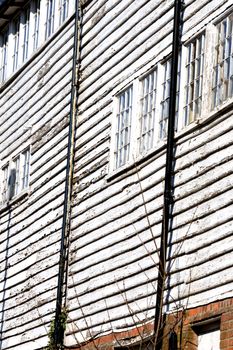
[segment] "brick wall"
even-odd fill
[[[167,338],[170,331],[174,328],[178,336],[178,349],[187,350],[197,350],[198,338],[198,333],[201,329],[206,330],[213,324],[219,323],[220,331],[220,350],[233,350],[233,298],[230,298],[198,307],[173,314],[168,315],[164,335],[164,342],[163,349],[168,350],[168,343]]]
[[[174,329],[177,334],[179,350],[197,350],[198,336],[199,329],[207,329],[210,325],[219,324],[220,330],[220,350],[233,350],[233,298],[227,299],[194,308],[181,311],[167,315],[165,320],[166,324],[163,336],[163,350],[168,350],[169,348],[168,343],[169,335]],[[142,338],[147,338],[151,336],[153,332],[153,323],[149,323],[142,326],[123,332],[112,333],[88,342],[86,344],[82,344],[72,347],[72,349],[95,350],[113,350],[115,346],[122,350],[122,348],[136,350],[135,342],[138,345],[138,349],[144,350],[140,344]],[[70,348],[66,347],[67,350]]]

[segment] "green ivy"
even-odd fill
[[[51,321],[50,325],[49,334],[48,332],[49,341],[48,346],[44,349],[47,350],[60,350],[64,349],[63,343],[64,337],[64,333],[66,328],[67,316],[67,310],[65,309],[63,309],[60,314],[59,316],[58,323],[58,331],[59,337],[60,339],[59,344],[56,345],[55,338],[55,318]]]

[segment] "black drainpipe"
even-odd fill
[[[176,88],[177,84],[178,62],[180,43],[181,12],[182,2],[181,0],[175,0],[174,11],[173,39],[172,46],[171,69],[171,77],[169,109],[167,140],[166,163],[165,174],[164,197],[163,212],[162,227],[160,248],[159,257],[160,257],[159,266],[157,288],[157,294],[155,311],[154,334],[154,338],[155,342],[154,347],[156,350],[160,350],[162,345],[163,327],[163,294],[165,286],[166,276],[166,263],[167,249],[168,233],[170,228],[169,225],[171,221],[171,210],[173,202],[173,177],[174,155],[174,148],[175,144],[174,139],[175,124],[176,104]]]
[[[65,316],[64,309],[66,305],[67,273],[68,263],[69,243],[70,222],[72,191],[74,156],[75,144],[75,125],[77,106],[78,71],[79,67],[80,36],[80,21],[79,0],[75,0],[75,15],[74,44],[73,57],[72,80],[71,90],[70,113],[68,137],[67,157],[66,176],[65,184],[64,203],[63,216],[60,247],[59,268],[58,277],[57,294],[55,315],[54,328],[54,340],[55,348],[59,349],[63,346],[64,336],[64,320]],[[62,302],[64,297],[64,303]]]

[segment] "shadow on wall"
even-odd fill
[[[6,288],[7,274],[8,268],[8,264],[9,244],[10,234],[11,216],[11,208],[9,208],[8,219],[7,228],[6,232],[7,231],[5,255],[4,275],[3,282],[3,289],[2,287],[3,294],[1,304],[2,302],[1,309],[1,316],[0,335],[0,350],[2,350],[3,336],[2,338],[4,326],[5,307],[5,302]]]

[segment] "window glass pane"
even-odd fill
[[[119,95],[118,100],[119,105],[117,117],[117,128],[116,132],[115,151],[115,167],[117,168],[125,164],[129,160],[130,144],[131,127],[132,109],[132,86]]]
[[[171,77],[171,59],[170,59],[165,62],[163,66],[164,72],[164,76],[162,86],[162,93],[161,110],[160,114],[159,131],[159,138],[162,139],[166,137],[167,135],[168,120],[169,114],[170,89]],[[180,75],[180,65],[181,61],[179,53],[178,66],[177,79],[176,100],[176,106],[175,125],[175,129],[177,129],[178,107],[179,97]]]
[[[2,202],[6,202],[8,199],[8,188],[9,172],[9,165],[6,165],[6,166],[2,168],[2,174],[3,178],[2,187]]]
[[[23,31],[23,47],[22,45],[23,59],[22,57],[23,63],[28,57],[28,49],[29,31],[29,26],[30,8],[28,7],[24,10],[24,14]]]
[[[153,147],[154,137],[155,110],[156,98],[157,73],[156,70],[146,76],[142,81],[143,88],[141,101],[140,106],[141,106],[140,121],[140,125],[139,148],[140,152],[146,151]]]
[[[29,183],[29,175],[30,157],[30,153],[29,148],[22,153],[22,162],[23,166],[22,173],[22,189],[24,189],[28,187]]]
[[[59,21],[60,25],[63,23],[68,16],[69,0],[60,0],[59,5]]]
[[[186,75],[185,96],[184,119],[184,124],[187,125],[198,118],[201,114],[202,92],[203,73],[204,61],[204,49],[205,39],[204,34],[188,45],[187,50],[188,51],[186,63]]]
[[[18,16],[13,22],[13,30],[14,36],[13,40],[14,44],[13,50],[13,71],[15,71],[18,67],[18,61],[19,43],[19,35],[20,23],[20,19]]]
[[[15,177],[13,187],[14,185],[13,194],[14,196],[18,194],[20,191],[20,157],[18,156],[13,162],[13,166],[15,173]]]
[[[54,31],[54,23],[55,5],[55,0],[48,0],[47,3],[47,8],[46,23],[46,27],[45,36],[46,40],[49,36],[51,36]]]
[[[34,0],[33,13],[33,47],[33,51],[37,49],[38,45],[39,31],[40,11],[40,0]]]
[[[1,82],[5,81],[7,76],[7,69],[8,51],[8,33],[9,35],[8,29],[2,34],[1,39],[1,59],[0,76]]]
[[[212,86],[212,108],[223,103],[226,99],[233,96],[233,51],[232,38],[233,32],[232,28],[233,24],[233,15],[230,15],[217,25],[217,43],[215,51],[215,59],[213,79]]]

